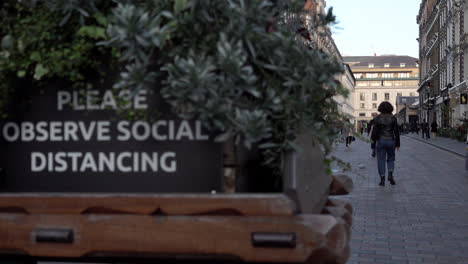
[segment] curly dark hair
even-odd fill
[[[378,111],[383,114],[392,114],[392,113],[394,109],[391,103],[387,101],[385,101],[381,103],[378,108]]]

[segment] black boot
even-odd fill
[[[385,186],[385,178],[386,177],[382,176],[379,178],[381,179],[379,185],[381,186]]]
[[[393,173],[394,172],[390,171],[388,173],[388,179],[391,185],[395,185],[396,184],[393,177]]]

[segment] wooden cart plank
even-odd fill
[[[347,247],[349,240],[347,225],[332,216],[320,215],[310,215],[271,217],[221,216],[155,216],[133,215],[46,215],[0,214],[0,250],[16,250],[37,257],[56,257],[77,258],[102,254],[110,256],[124,253],[137,256],[147,254],[182,255],[208,255],[231,256],[245,261],[256,262],[320,263],[333,259],[337,259],[349,252]],[[252,235],[257,232],[266,233],[295,234],[296,246],[291,248],[255,247],[252,241]],[[71,230],[73,234],[73,241],[54,243],[37,241],[44,230]]]
[[[195,194],[191,195],[187,194],[134,195],[114,194],[0,194],[0,213],[51,214],[122,214],[163,215],[234,215],[257,216],[292,215],[296,213],[296,206],[292,200],[283,194],[248,195],[238,194]]]

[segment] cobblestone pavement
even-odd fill
[[[421,134],[417,134],[409,133],[404,135],[404,137],[410,137],[424,142],[431,145],[446,149],[459,155],[465,156],[465,149],[468,145],[463,142],[462,142],[452,139],[440,137],[435,138],[437,139],[430,138],[432,139],[422,139]]]
[[[348,174],[354,179],[354,193],[341,198],[350,200],[354,208],[350,264],[363,263],[429,263],[468,264],[468,173],[464,169],[464,160],[458,156],[407,137],[401,137],[401,150],[397,153],[395,173],[396,186],[392,186],[387,182],[385,187],[378,186],[378,180],[376,160],[371,157],[369,144],[359,140],[354,141],[350,149],[346,149],[343,142],[338,146],[335,155],[343,160],[352,163],[353,169]]]

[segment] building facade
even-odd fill
[[[348,97],[346,98],[342,96],[338,96],[333,99],[337,102],[340,112],[344,114],[350,118],[351,122],[355,123],[354,110],[354,104],[355,90],[356,80],[350,67],[348,64],[344,63],[344,74],[341,75],[340,81],[341,85],[349,91]]]
[[[380,103],[384,101],[389,101],[395,108],[397,96],[417,96],[419,71],[417,59],[409,56],[349,56],[343,58],[345,63],[349,64],[353,72],[356,79],[356,83],[354,101],[354,116],[358,123],[367,122],[372,119],[372,113],[375,113]]]
[[[395,106],[397,119],[399,124],[408,123],[412,128],[414,125],[419,123],[419,97],[417,96],[397,96]]]
[[[348,97],[336,96],[334,99],[338,106],[339,110],[350,118],[351,122],[355,123],[354,114],[354,101],[356,80],[349,65],[344,60],[340,53],[332,36],[331,30],[328,28],[321,28],[317,29],[312,26],[313,21],[309,21],[317,14],[325,15],[326,11],[326,0],[306,0],[304,8],[306,10],[310,13],[310,16],[306,17],[306,27],[309,23],[308,34],[309,44],[312,48],[321,50],[333,56],[339,61],[343,62],[343,67],[344,71],[341,76],[337,76],[337,80],[341,83],[342,86],[348,90]]]
[[[468,64],[468,6],[465,0],[422,0],[417,18],[419,29],[420,70],[421,74],[418,89],[420,100],[420,114],[422,119],[431,122],[435,120],[441,127],[453,127],[460,123],[460,119],[468,109],[466,103],[463,99],[467,93],[467,87],[466,83]]]

